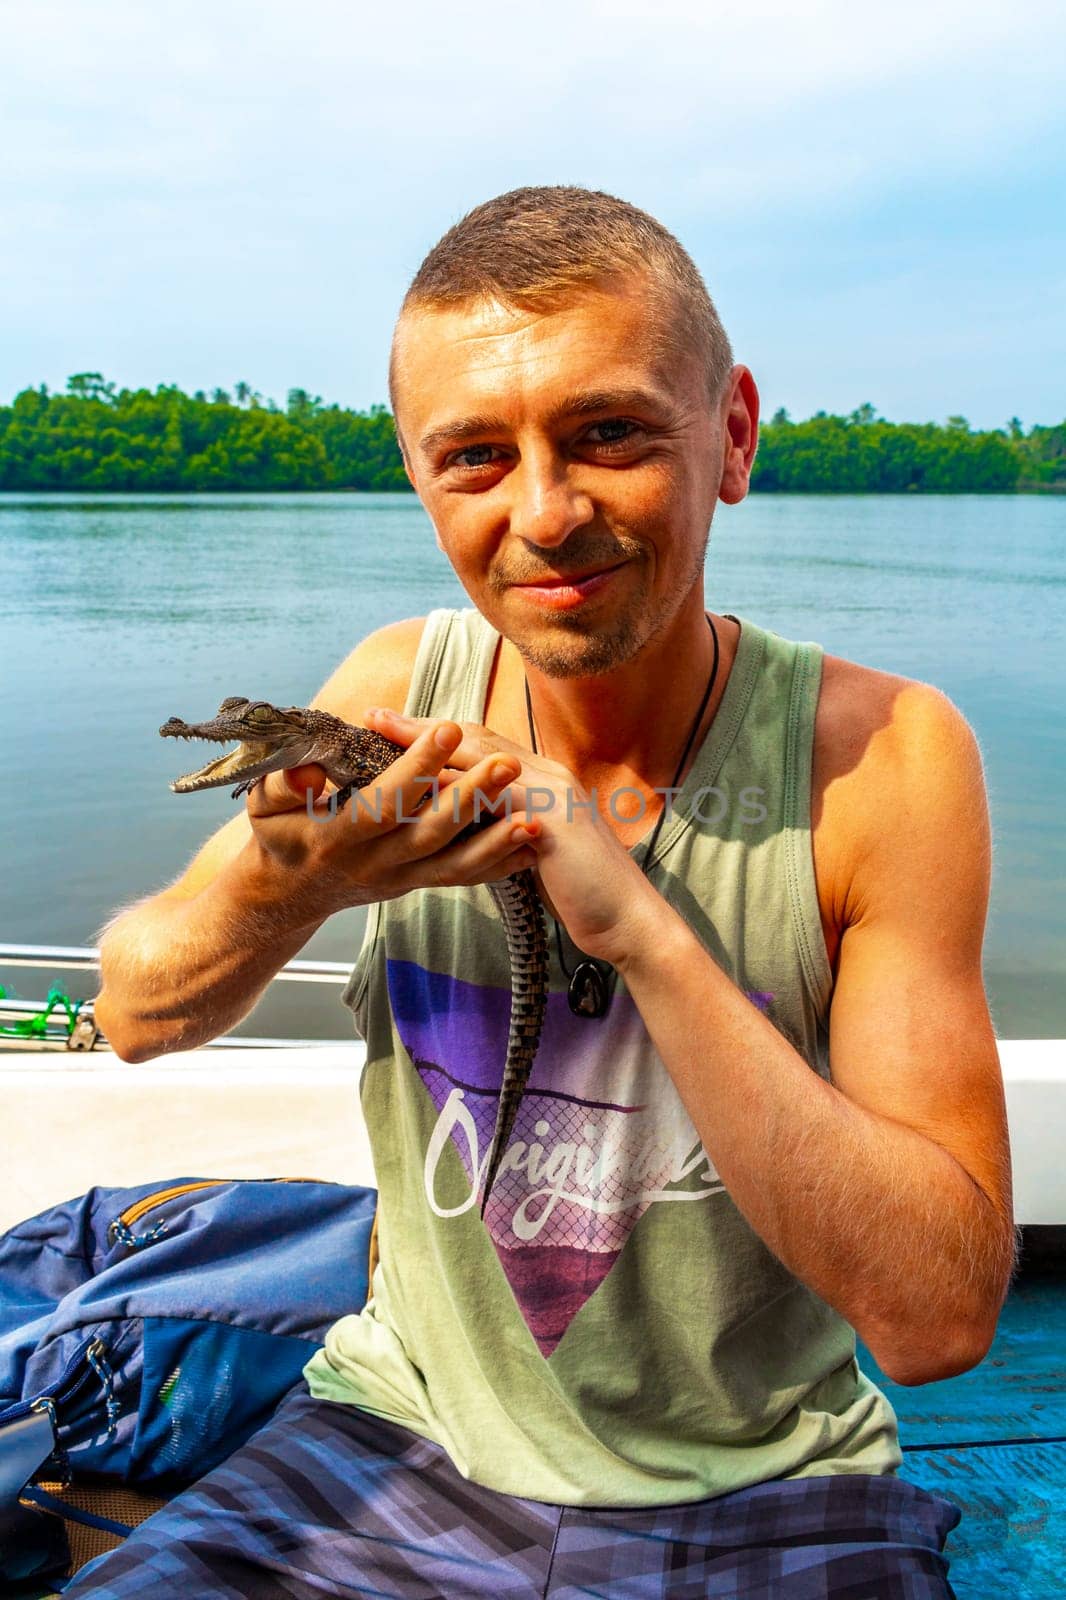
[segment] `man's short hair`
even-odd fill
[[[399,317],[415,309],[442,309],[468,301],[494,300],[519,309],[539,311],[551,308],[579,288],[608,284],[613,279],[642,272],[653,295],[658,291],[663,324],[679,354],[696,354],[705,366],[710,399],[719,400],[734,363],[730,343],[697,267],[675,237],[648,213],[614,196],[576,186],[528,186],[509,191],[471,210],[440,239],[423,261],[406,294]],[[396,408],[395,344],[389,382],[394,412]]]

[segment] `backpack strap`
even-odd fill
[[[55,1451],[56,1443],[52,1420],[46,1408],[28,1410],[5,1421],[0,1414],[0,1508],[16,1502],[22,1490]]]
[[[21,1403],[0,1414],[0,1579],[9,1582],[65,1572],[70,1564],[70,1553],[62,1523],[55,1517],[45,1515],[20,1503],[20,1496],[38,1471],[55,1454],[56,1446],[52,1417],[47,1408],[31,1409]]]

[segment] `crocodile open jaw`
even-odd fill
[[[235,749],[208,762],[200,768],[180,776],[170,784],[172,791],[178,793],[190,792],[202,787],[213,787],[230,780],[237,782],[258,772],[264,762],[272,758],[277,748],[276,744],[242,741]],[[228,739],[218,734],[207,731],[204,725],[190,725],[173,716],[159,731],[163,737],[211,740],[220,743],[228,743]]]

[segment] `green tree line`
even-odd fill
[[[971,493],[1066,488],[1066,423],[1057,427],[1034,426],[1027,435],[1017,417],[1000,430],[973,431],[963,416],[952,416],[943,424],[891,423],[878,416],[873,405],[865,404],[846,417],[819,412],[807,421],[794,422],[780,409],[762,429],[752,483],[760,491],[856,493]]]
[[[330,405],[300,389],[290,390],[284,411],[242,382],[231,393],[221,389],[189,395],[173,384],[154,389],[119,389],[96,372],[71,376],[65,394],[50,394],[45,386],[23,390],[9,407],[0,407],[0,490],[145,491],[386,490],[407,489],[392,417],[382,405],[363,413]]]
[[[290,389],[284,411],[241,381],[233,389],[187,394],[175,385],[122,390],[96,372],[72,375],[63,394],[51,394],[45,385],[21,391],[10,405],[0,407],[0,490],[134,491],[407,490],[392,417],[383,405],[361,412],[330,404],[300,388]],[[964,417],[950,417],[945,424],[888,423],[868,403],[847,416],[820,413],[796,423],[781,409],[764,425],[752,480],[755,490],[822,493],[911,492],[936,493],[1066,490],[1066,423],[1024,429],[1016,417],[999,430],[972,430]]]

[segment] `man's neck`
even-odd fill
[[[667,785],[673,775],[710,675],[715,644],[700,600],[696,600],[662,638],[651,641],[634,659],[606,674],[580,678],[550,677],[524,664],[515,647],[503,641],[492,693],[498,711],[505,711],[510,734],[527,744],[523,675],[529,680],[538,750],[568,768],[586,786],[608,779],[616,783],[631,781],[650,787]],[[715,615],[721,655],[715,685],[692,747],[694,756],[720,702],[736,652],[739,625]]]

